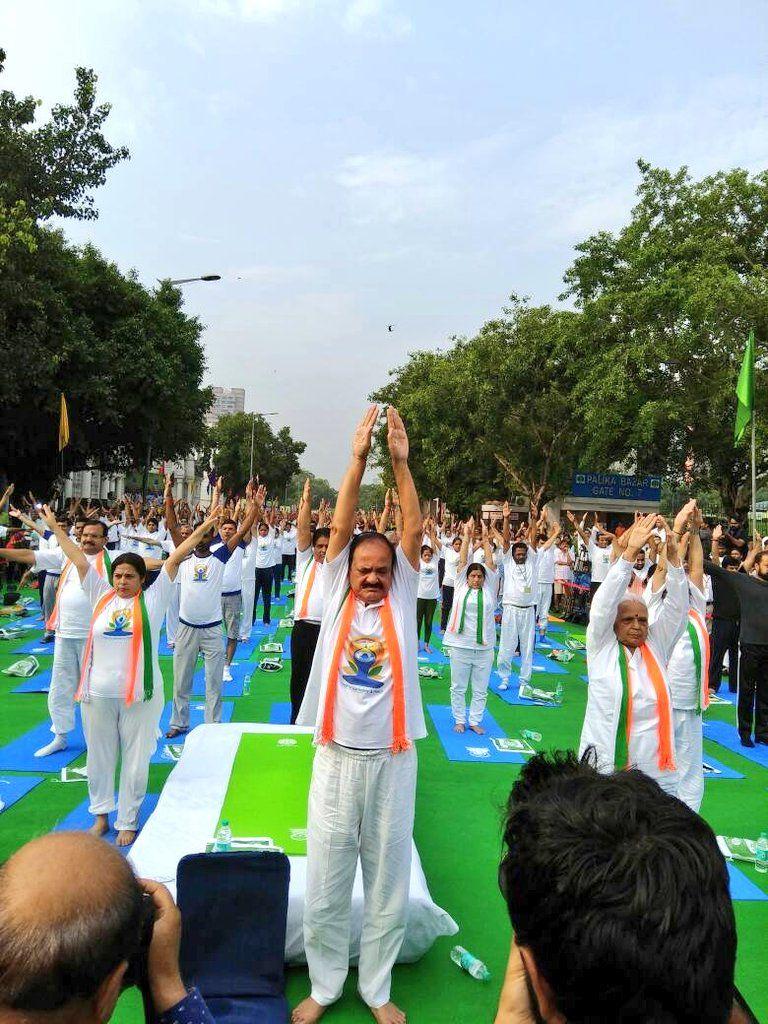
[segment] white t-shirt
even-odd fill
[[[92,611],[91,603],[83,590],[77,569],[72,566],[59,586],[63,588],[60,594],[57,589],[59,617],[59,623],[56,631],[57,635],[65,639],[76,639],[83,640],[87,638]],[[61,574],[68,560],[60,547],[52,551],[39,552],[35,553],[35,567],[39,570]],[[98,555],[85,555],[91,565],[96,562]]]
[[[452,545],[443,547],[445,566],[443,582],[443,586],[455,586],[457,567],[460,557],[460,551],[456,551]]]
[[[88,686],[91,697],[106,698],[124,698],[126,690],[126,676],[134,628],[142,626],[132,621],[133,599],[122,599],[116,596],[102,610],[94,623]],[[157,655],[160,630],[175,586],[164,567],[156,579],[143,594],[151,631],[153,654],[153,685],[156,692],[163,689],[163,680]],[[82,589],[92,609],[101,597],[111,586],[92,567],[82,582]],[[141,689],[137,687],[140,700]]]
[[[257,568],[268,568],[272,566],[282,559],[279,543],[271,530],[268,534],[263,536],[257,532],[253,537],[251,544],[253,547],[251,554],[254,570]]]
[[[47,530],[40,538],[38,548],[38,553],[47,552],[59,552],[61,555],[61,550],[55,535],[51,531]],[[60,575],[61,569],[49,570],[43,566],[39,566],[39,571],[44,571],[49,575],[53,577]]]
[[[557,546],[555,548],[555,580],[560,581],[571,581],[573,578],[573,572],[570,564],[568,560],[568,556],[569,552],[565,552]]]
[[[468,565],[457,574],[454,601],[444,640],[445,646],[474,650],[493,650],[496,638],[495,619],[496,597],[498,590],[498,573],[484,565],[486,573],[482,589],[483,599],[483,642],[477,640],[479,589],[469,587],[467,583]],[[462,612],[464,616],[464,628],[460,631]]]
[[[281,546],[282,554],[290,556],[296,554],[296,546],[297,530],[293,525],[290,528],[282,532],[281,539]]]
[[[295,620],[299,620],[318,623],[322,620],[324,587],[323,582],[323,574],[325,563],[316,563],[312,545],[304,551],[297,551],[296,584],[296,591],[294,605]],[[305,615],[300,614],[311,575],[313,565],[315,566],[314,575],[307,603],[307,610]]]
[[[420,568],[418,590],[417,596],[421,599],[438,599],[440,595],[438,568],[437,559],[433,556],[430,562],[420,559]]]
[[[553,584],[555,577],[556,548],[554,544],[546,549],[539,549],[537,552],[537,574],[539,584]]]
[[[199,556],[194,553],[181,564],[178,573],[181,588],[180,595],[179,620],[182,624],[201,628],[220,624],[222,617],[221,601],[224,570],[231,553],[226,545],[221,545],[216,551],[206,556]]]
[[[588,547],[588,554],[591,564],[591,578],[592,582],[603,582],[612,563],[612,548],[610,544],[604,548],[600,548],[594,540],[591,538]]]
[[[538,579],[537,574],[537,554],[529,545],[527,549],[527,557],[525,563],[520,566],[513,558],[513,548],[511,544],[504,557],[504,579],[502,603],[510,606],[527,607],[532,606],[536,603],[537,595],[536,591]]]
[[[667,671],[673,708],[681,710],[694,710],[700,697],[698,681],[692,643],[687,626],[675,645],[667,667]],[[704,594],[688,579],[690,609],[698,613],[702,622],[705,622],[706,610],[706,599]],[[702,651],[702,664],[704,659]]]
[[[392,745],[392,685],[389,652],[381,647],[383,635],[380,616],[381,603],[368,606],[356,599],[354,616],[339,668],[335,709],[335,741],[342,745],[363,749],[386,749]],[[416,629],[416,604],[419,575],[398,546],[393,580],[389,595],[393,618],[400,645],[403,670],[407,738],[412,741],[426,736],[418,672],[418,643]],[[340,625],[336,612],[342,604],[348,588],[349,544],[324,569],[324,615],[305,697],[296,724],[315,726],[315,742],[319,741],[322,726],[326,685]]]
[[[222,596],[229,596],[241,593],[244,556],[247,545],[240,542],[231,554],[226,564],[222,581]],[[211,545],[211,551],[214,552],[226,546],[223,542]]]

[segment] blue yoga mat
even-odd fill
[[[707,764],[718,770],[721,774],[704,773],[705,780],[715,781],[718,780],[735,780],[742,779],[746,776],[724,764],[711,756],[705,750],[703,760]]]
[[[491,742],[493,737],[504,738],[506,734],[486,708],[481,724],[486,731],[484,735],[480,736],[468,730],[461,734],[454,732],[454,718],[449,705],[429,705],[427,707],[448,760],[458,762],[481,762],[501,764],[520,764],[526,761],[526,756],[516,752],[502,752],[497,750]]]
[[[158,656],[173,656],[174,652],[173,648],[170,647],[167,640],[167,636],[163,633],[160,638],[158,646]]]
[[[45,779],[45,775],[38,774],[24,776],[0,775],[0,813],[6,810],[22,798]]]
[[[77,830],[82,831],[89,829],[93,823],[93,816],[88,812],[89,801],[87,798],[55,825],[53,831]],[[159,793],[147,793],[140,809],[138,819],[138,829],[142,828],[156,807],[159,799]],[[116,811],[109,813],[110,830],[102,837],[107,841],[114,844],[117,837],[117,833],[114,827]],[[131,851],[131,846],[119,848],[123,855],[127,855]]]
[[[742,748],[736,728],[733,724],[717,720],[705,721],[703,727],[704,738],[716,742],[744,758],[754,763],[768,768],[768,746],[762,745],[757,745],[753,748]]]
[[[178,759],[165,751],[165,747],[169,745],[179,747],[183,745],[189,733],[183,734],[172,739],[166,739],[165,734],[170,727],[172,711],[172,702],[168,701],[164,707],[161,716],[159,726],[161,734],[157,747],[150,761],[151,764],[173,764]],[[205,710],[204,703],[192,700],[190,704],[190,732],[197,726],[203,724]],[[231,722],[234,706],[232,701],[223,700],[221,722]]]
[[[723,687],[721,687],[717,694],[717,697],[728,702],[731,706],[737,706],[738,702],[738,693],[731,693],[727,686]],[[714,706],[719,706],[715,704]]]
[[[238,664],[231,664],[230,669],[234,680],[222,683],[222,694],[223,698],[232,697],[239,697],[243,696],[244,679],[246,675],[253,674],[257,667],[254,663],[246,661]],[[203,667],[196,670],[193,677],[192,697],[205,697],[205,669]]]
[[[52,669],[48,668],[28,679],[21,680],[17,686],[13,688],[10,692],[15,694],[24,693],[49,693]]]
[[[733,862],[727,861],[731,898],[735,901],[768,901],[768,895],[758,886],[738,867]]]
[[[421,665],[446,665],[450,663],[448,658],[441,650],[436,647],[432,647],[432,652],[428,654],[420,647],[418,655],[418,660]]]
[[[64,750],[43,758],[34,758],[34,752],[48,743],[54,738],[48,721],[42,722],[0,749],[0,770],[31,772],[57,773],[85,752],[85,742],[80,721],[79,708],[76,712],[75,728],[68,736],[68,747]]]
[[[291,706],[290,702],[280,702],[271,704],[269,720],[269,724],[289,724],[291,715]]]
[[[8,620],[0,619],[0,627],[7,629],[12,628],[21,629],[26,631],[38,629],[42,628],[42,621],[33,620],[29,617],[25,617]]]
[[[505,691],[498,690],[501,680],[495,669],[490,675],[489,690],[507,704],[519,706],[553,708],[560,707],[556,704],[528,700],[519,698],[519,682],[516,676],[511,676],[509,682],[509,688]],[[544,681],[538,680],[534,674],[531,681],[532,686],[549,691],[555,688],[548,682],[544,685],[539,685]]]
[[[39,639],[27,640],[22,646],[14,648],[14,654],[33,654],[37,656],[44,655],[53,655],[54,651],[54,643],[42,644]]]

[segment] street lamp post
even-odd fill
[[[208,274],[195,277],[180,279],[167,279],[170,284],[176,286],[182,284],[198,281],[211,282],[221,280],[221,275],[217,274]],[[157,279],[159,283],[163,284],[163,279]]]

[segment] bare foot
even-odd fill
[[[182,727],[172,727],[166,732],[165,737],[171,739],[176,737],[187,733],[189,729]]]
[[[431,654],[432,652],[430,645],[425,643],[424,648],[424,649],[427,654]]]
[[[485,735],[485,730],[479,725],[470,725],[469,727],[471,731],[472,731],[478,735]]]
[[[374,1018],[378,1024],[405,1024],[406,1020],[406,1014],[391,1001],[378,1008],[370,1008]]]
[[[294,1008],[291,1018],[291,1024],[313,1024],[321,1018],[327,1007],[320,1004],[310,997],[309,996]]]
[[[105,834],[109,831],[109,827],[108,816],[105,814],[99,814],[95,816],[94,822],[89,831],[92,834],[99,837]]]
[[[465,731],[465,725],[462,723],[456,723],[454,727],[454,732],[459,733],[464,733]]]
[[[116,846],[127,846],[132,844],[135,840],[137,834],[137,830],[121,830],[118,834],[116,841]]]

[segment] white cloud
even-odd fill
[[[412,23],[410,19],[401,13],[391,10],[385,0],[353,0],[344,12],[342,18],[342,23],[347,32],[354,34],[368,34],[401,37],[409,34],[412,29]]]
[[[348,192],[351,199],[354,218],[361,223],[379,221],[397,223],[441,211],[454,204],[457,189],[451,179],[449,162],[439,157],[425,157],[409,153],[373,152],[346,157],[335,181]]]

